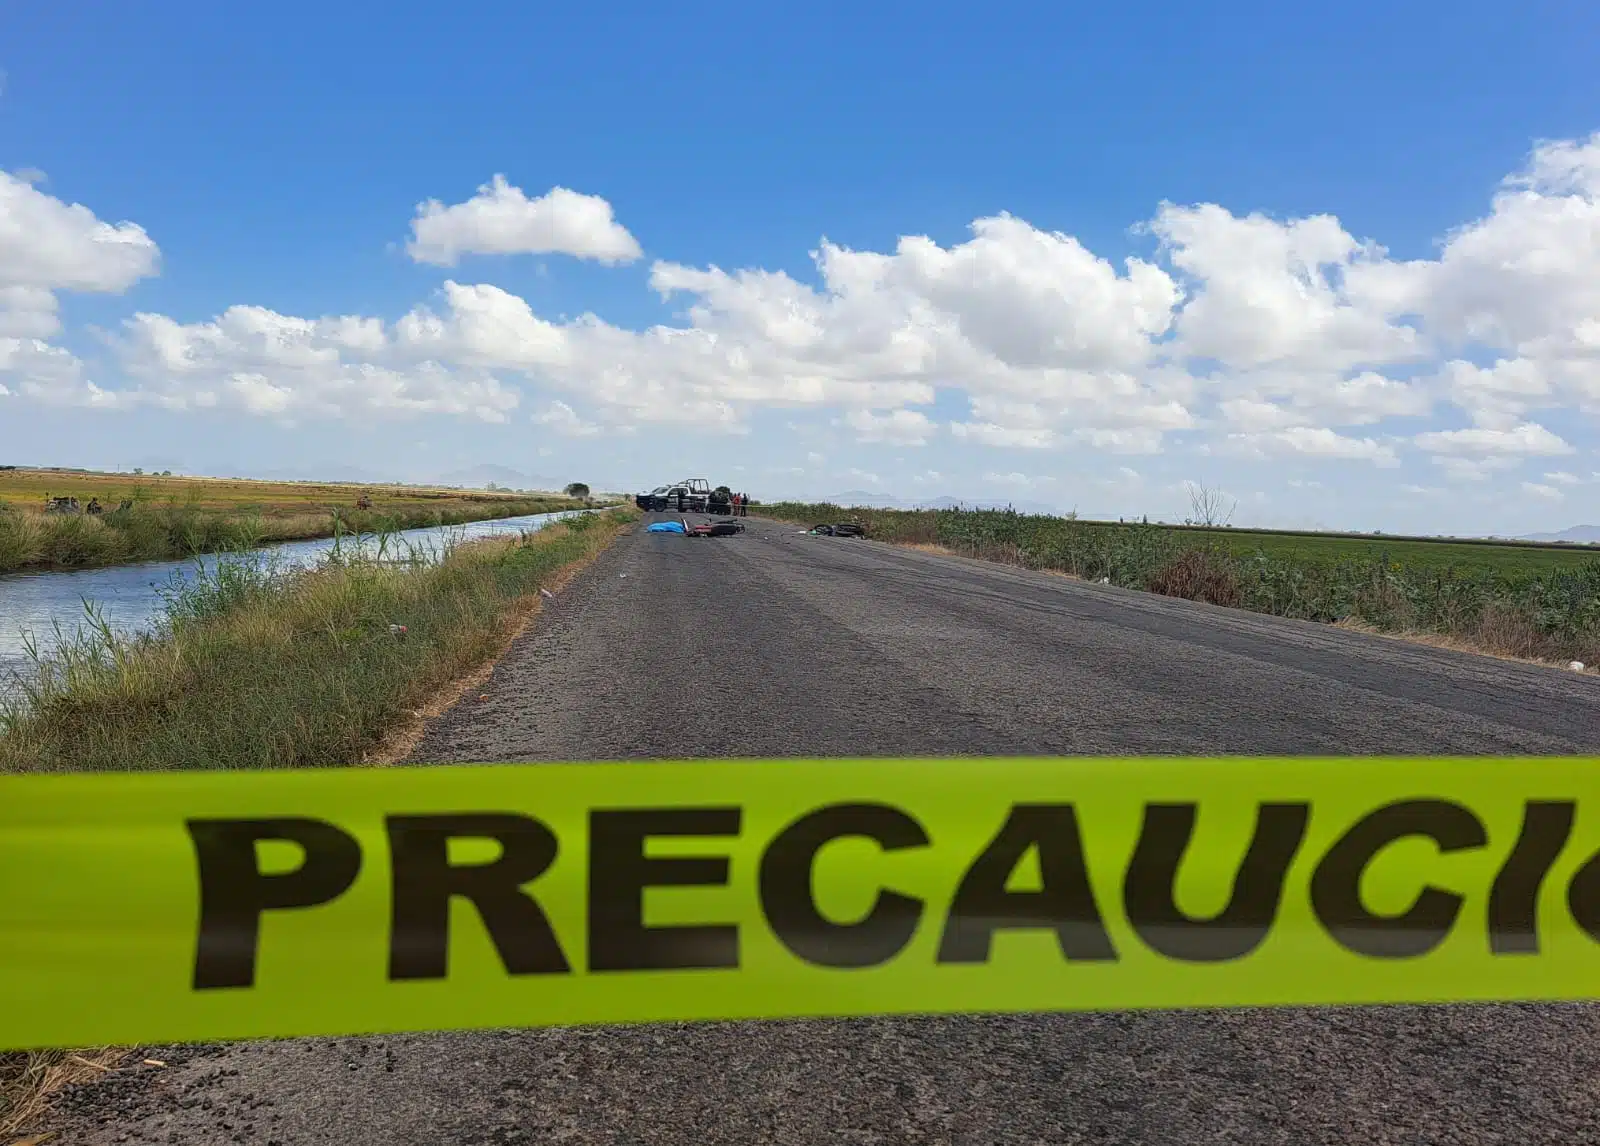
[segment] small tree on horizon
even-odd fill
[[[576,499],[588,499],[591,493],[590,488],[586,483],[578,482],[572,482],[565,487],[564,492],[567,496]]]
[[[1185,525],[1216,528],[1228,526],[1237,507],[1237,501],[1228,497],[1221,489],[1214,489],[1203,483],[1185,482],[1191,505],[1191,515],[1184,520]]]

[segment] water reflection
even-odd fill
[[[198,566],[210,571],[219,559],[214,554],[177,561],[162,561],[80,570],[39,571],[0,575],[0,689],[14,670],[27,666],[26,643],[29,633],[46,652],[53,644],[56,621],[67,635],[76,631],[85,617],[84,600],[90,601],[113,631],[126,634],[145,628],[161,616],[163,601],[157,590],[171,584],[174,576],[190,580]],[[385,556],[401,556],[409,549],[435,558],[450,543],[538,529],[581,511],[566,511],[438,527],[422,527],[388,535]],[[333,538],[275,544],[252,552],[289,569],[314,567],[336,545]],[[365,551],[376,556],[378,547],[369,539],[362,542]],[[348,551],[354,543],[348,535],[339,542]]]

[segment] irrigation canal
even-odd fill
[[[87,601],[113,630],[126,634],[150,627],[163,614],[162,590],[216,566],[217,554],[190,558],[73,570],[49,570],[0,575],[0,692],[12,684],[14,672],[27,670],[29,636],[45,652],[55,644],[58,625],[63,636],[76,632],[87,618]],[[442,553],[447,544],[539,529],[553,522],[586,510],[520,516],[445,526],[422,527],[393,533],[384,540],[385,552],[417,552],[432,558]],[[250,551],[264,561],[274,561],[285,567],[312,567],[333,549],[336,540],[328,538],[272,544]],[[359,542],[367,552],[377,552],[372,538]],[[348,551],[354,542],[348,535],[339,542]]]

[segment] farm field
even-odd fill
[[[879,510],[787,503],[760,507],[761,514],[806,524],[853,518],[877,541],[934,547],[960,554],[1188,599],[1286,617],[1370,628],[1392,633],[1441,637],[1479,651],[1521,658],[1593,664],[1600,658],[1600,551],[1588,546],[1279,532],[1089,521],[997,510]]]
[[[128,474],[21,468],[0,471],[0,573],[27,569],[74,568],[183,556],[275,542],[326,537],[341,531],[395,530],[573,509],[586,503],[558,493],[532,494],[512,491]],[[79,513],[45,513],[51,498],[76,498]],[[85,512],[93,498],[104,512],[92,515]]]
[[[1600,546],[1486,540],[1398,538],[1379,535],[1303,534],[1235,529],[1209,530],[1170,526],[1175,533],[1216,541],[1238,556],[1259,551],[1276,558],[1306,561],[1366,560],[1383,558],[1403,564],[1442,567],[1469,566],[1521,571],[1566,567],[1600,559]],[[1112,523],[1105,528],[1129,528]]]
[[[109,509],[127,498],[152,504],[165,504],[174,499],[185,507],[210,511],[258,512],[266,516],[284,516],[353,506],[363,493],[371,497],[375,511],[438,506],[494,504],[527,496],[509,491],[468,490],[439,487],[277,481],[19,468],[15,470],[0,470],[0,501],[20,510],[42,510],[48,497],[76,497],[84,504],[96,497]]]

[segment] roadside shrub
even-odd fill
[[[1146,588],[1153,593],[1228,607],[1237,607],[1242,598],[1238,577],[1232,560],[1217,551],[1203,548],[1193,548],[1182,551],[1155,570],[1146,582]]]
[[[32,514],[9,512],[0,514],[0,572],[21,567],[40,561],[43,552],[41,531],[36,517]]]
[[[67,567],[76,567],[95,563],[118,548],[118,539],[114,535],[110,536],[98,520],[90,516],[62,515],[40,519],[50,523],[43,532],[42,551],[45,559],[52,564]]]

